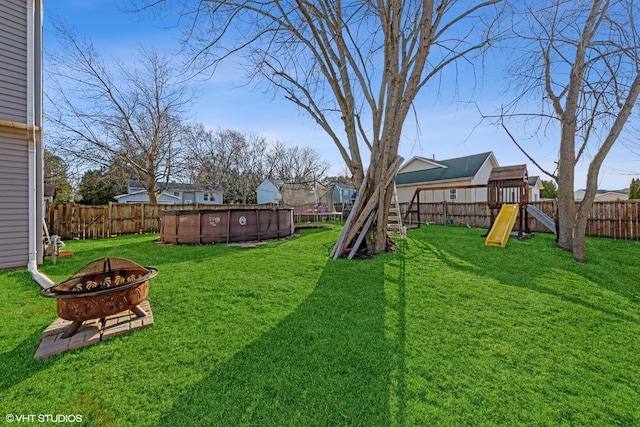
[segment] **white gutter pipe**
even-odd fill
[[[36,1],[40,1],[40,12],[42,8],[42,0],[31,0],[26,2],[27,12],[27,115],[28,155],[29,193],[28,197],[29,203],[28,213],[29,229],[29,258],[27,268],[36,282],[44,289],[54,285],[53,281],[39,271],[37,262],[38,248],[42,248],[42,230],[37,230],[37,215],[42,215],[42,212],[37,212],[37,201],[38,195],[36,179],[37,157],[36,117],[35,106],[36,98],[35,87],[36,67],[35,54],[35,25],[36,13],[35,9]],[[38,72],[38,77],[42,79],[42,74]],[[38,19],[42,19],[41,13]]]

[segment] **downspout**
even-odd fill
[[[28,148],[28,194],[29,248],[27,269],[31,274],[34,280],[44,289],[54,285],[54,282],[38,270],[38,247],[42,248],[42,230],[37,230],[37,215],[42,215],[42,212],[37,212],[38,205],[37,201],[38,195],[36,178],[38,150],[36,148],[37,141],[36,128],[36,87],[35,77],[42,78],[42,73],[36,73],[35,43],[36,25],[35,27],[36,13],[35,7],[36,1],[40,1],[40,12],[42,9],[42,0],[31,0],[26,2],[27,6],[27,119]],[[42,28],[42,14],[38,13],[40,28]],[[41,38],[41,30],[37,29],[38,34]],[[42,103],[40,97],[40,113]]]

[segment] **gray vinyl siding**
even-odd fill
[[[26,132],[13,131],[0,128],[0,269],[19,267],[25,267],[28,260],[29,225],[28,218],[28,194],[28,148]]]
[[[1,0],[0,5],[0,28],[2,32],[0,39],[0,120],[13,121],[21,123],[25,122],[27,106],[27,50],[26,45],[27,23],[26,4],[24,0]]]
[[[25,0],[0,0],[0,220],[0,269],[25,267],[29,260],[29,194],[33,194],[29,189],[29,144],[26,130],[11,127],[15,125],[26,126],[27,118],[27,10]],[[34,77],[35,83],[34,89],[39,92],[41,88],[37,79],[41,76],[36,68]],[[9,128],[3,126],[3,122],[14,122]],[[36,147],[41,143],[37,132],[38,143]]]

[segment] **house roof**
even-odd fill
[[[598,189],[596,193],[597,195],[601,195],[609,193],[613,193],[628,196],[628,192],[629,190],[630,189],[626,188],[624,189],[616,190],[612,190]],[[581,190],[577,190],[577,192],[583,192],[583,193],[587,190],[583,189],[579,189]]]
[[[56,184],[44,184],[43,193],[44,197],[55,197],[57,187]]]
[[[171,182],[167,184],[164,182],[158,182],[157,186],[159,190],[180,191],[220,191],[219,187],[215,185],[211,184],[188,184]],[[132,193],[137,192],[144,189],[141,183],[134,180],[129,180],[129,188]]]
[[[333,185],[338,188],[342,190],[355,190],[355,188],[353,185],[349,184],[342,183],[338,182],[334,182]]]
[[[527,170],[526,165],[522,164],[520,165],[513,165],[493,168],[490,174],[489,181],[517,181],[522,182],[526,177],[528,182]]]
[[[122,198],[127,198],[125,197],[132,196],[142,194],[146,195],[147,194],[146,190],[139,190],[132,192],[113,196],[116,200],[120,200]],[[180,200],[180,198],[174,195],[169,193],[163,192],[160,196],[160,197],[164,196],[165,197],[173,198],[177,200]]]
[[[447,166],[438,161],[434,159],[430,159],[420,156],[413,156],[412,158],[407,161],[402,165],[400,169],[401,169],[415,161],[418,161],[429,164],[436,167],[442,167],[446,168]]]
[[[492,151],[478,154],[450,159],[442,160],[438,160],[437,163],[440,167],[401,173],[397,174],[396,181],[397,185],[427,182],[445,181],[468,178],[473,178],[478,172],[482,166],[493,154]],[[435,162],[431,159],[430,162]]]
[[[528,180],[528,185],[532,187],[537,185],[538,181],[540,181],[540,177],[538,176],[530,176]]]

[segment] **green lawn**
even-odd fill
[[[537,425],[640,426],[640,243],[595,239],[587,240],[588,264],[579,264],[554,247],[553,235],[537,235],[527,241],[510,240],[506,248],[485,247],[480,229],[425,226],[411,231],[396,253],[360,261],[330,260],[328,255],[340,229],[308,229],[297,239],[273,242],[255,249],[220,246],[179,247],[154,244],[154,236],[134,236],[95,241],[66,242],[74,257],[60,259],[56,266],[47,261],[41,271],[60,282],[92,260],[108,255],[125,257],[160,270],[149,289],[155,325],[96,345],[37,362],[33,358],[41,332],[55,317],[55,301],[38,296],[39,288],[25,271],[0,272],[0,414],[81,414],[87,425],[105,426],[256,425],[350,425],[367,426],[404,425]]]

